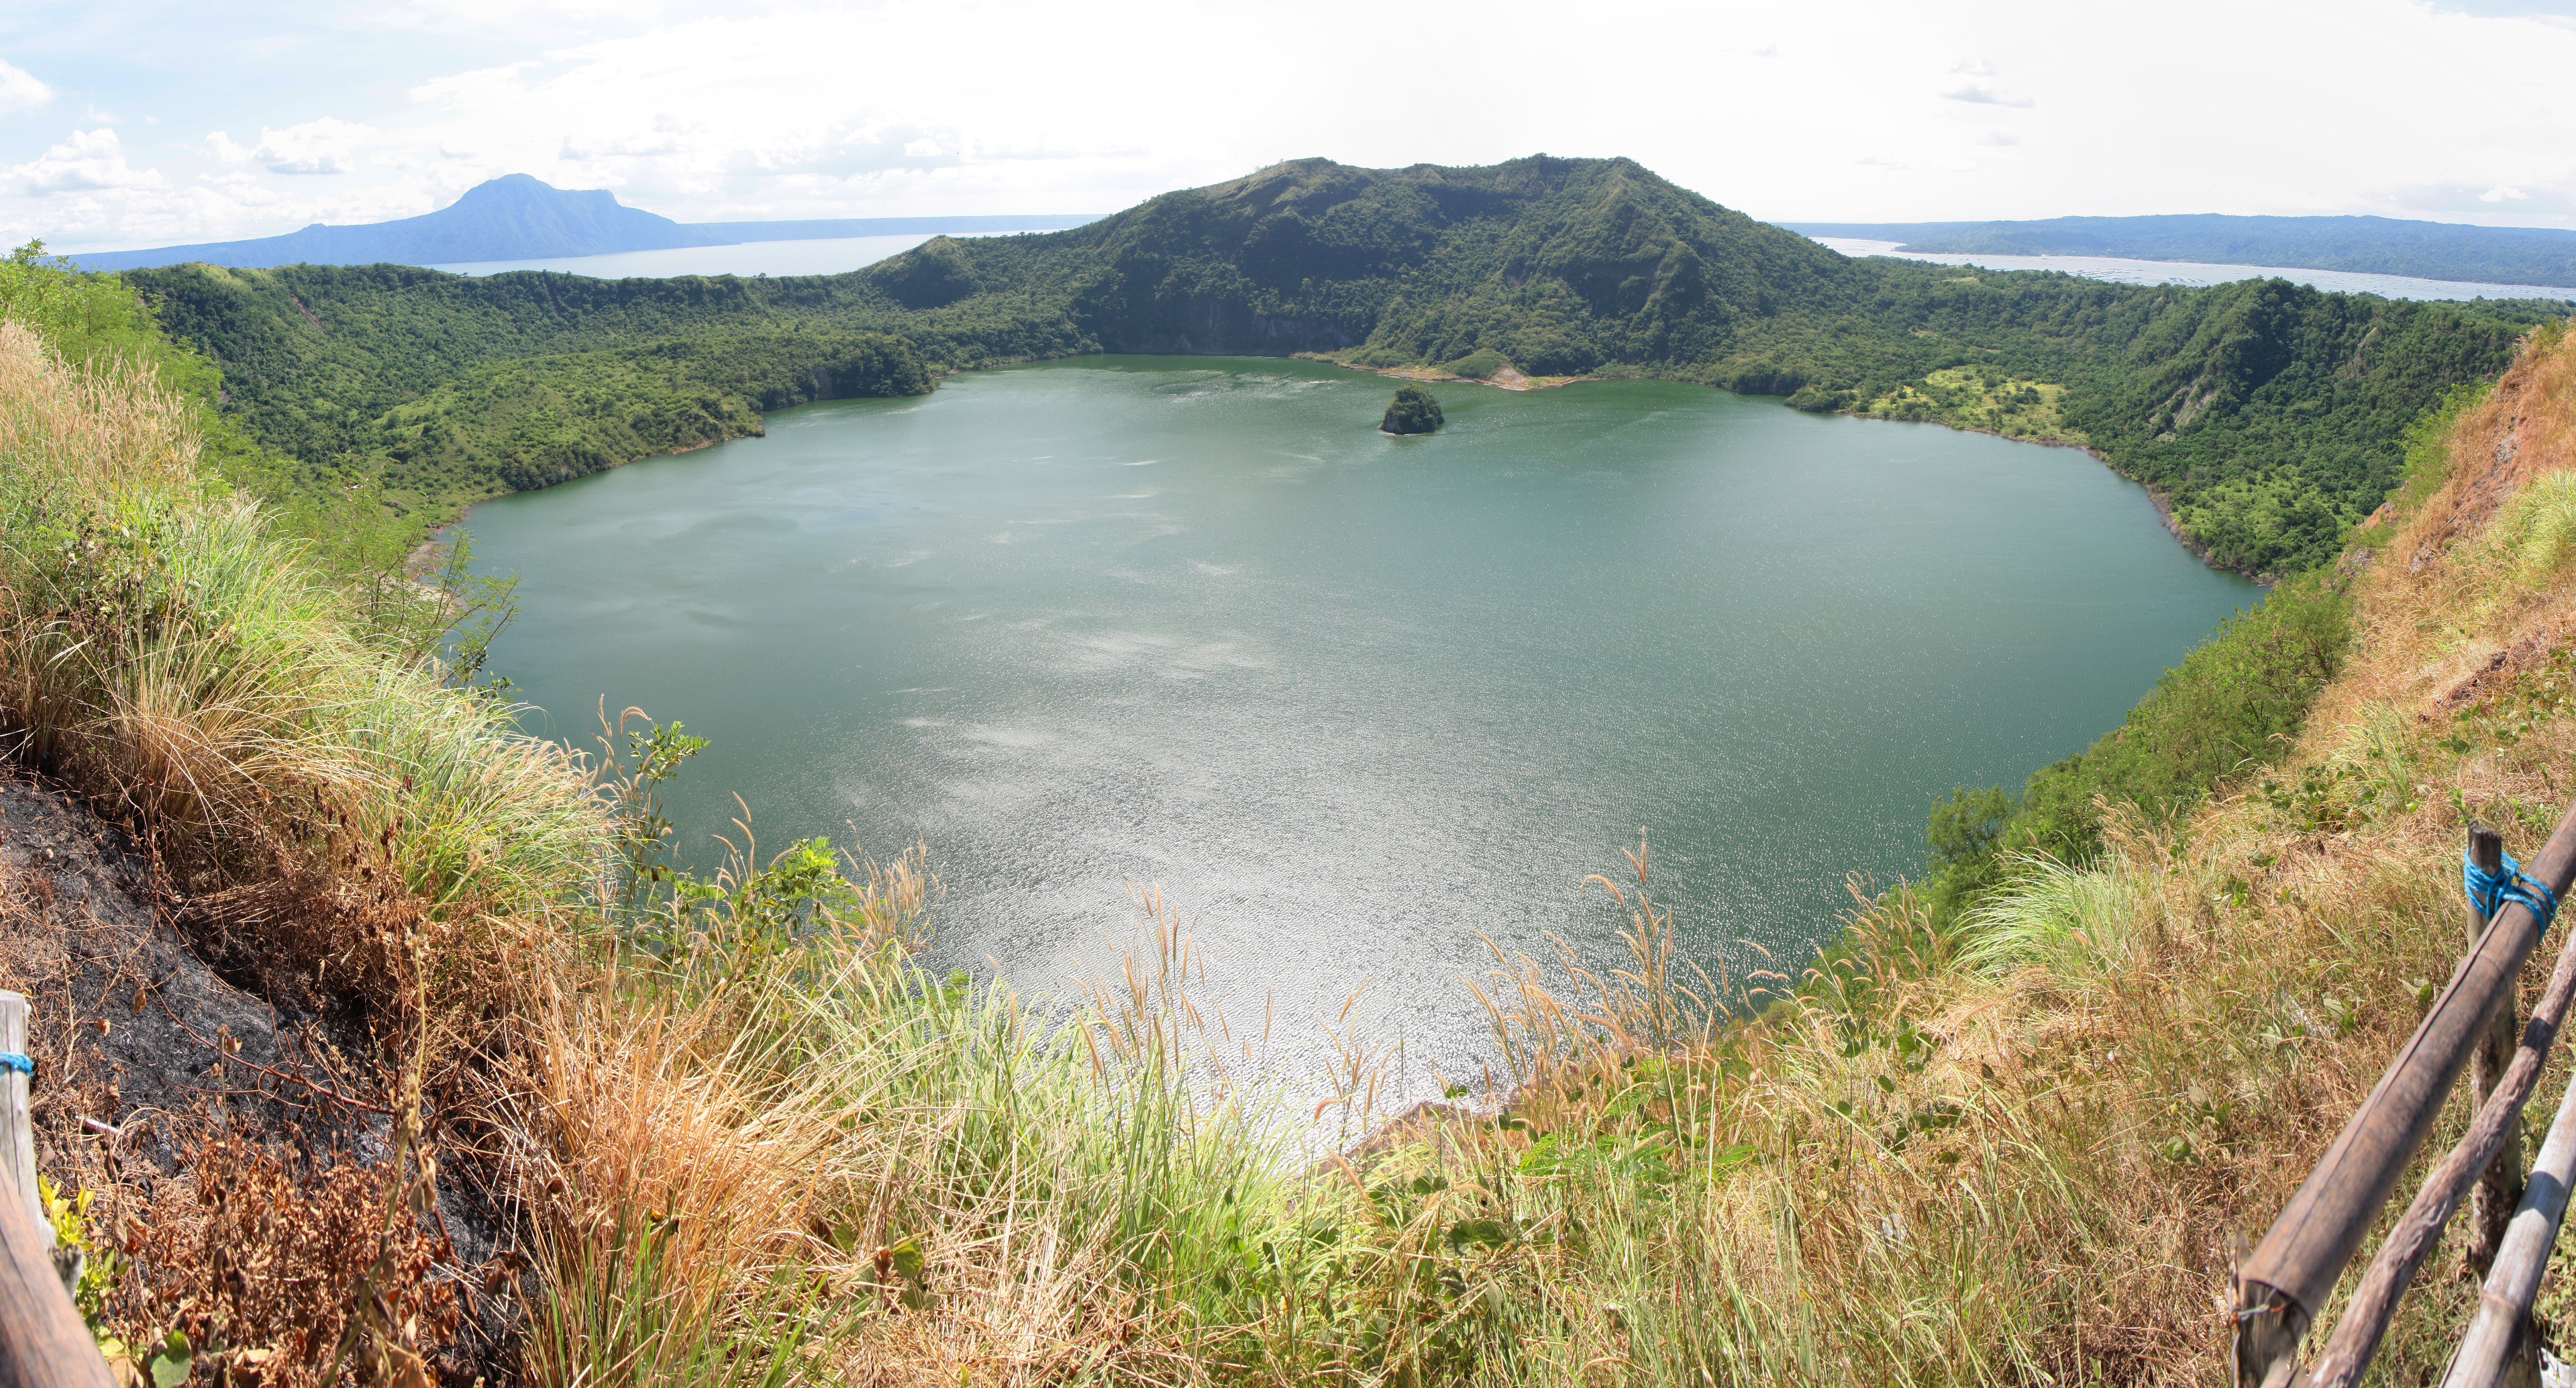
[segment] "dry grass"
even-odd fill
[[[741,856],[717,882],[637,909],[614,880],[622,773],[513,736],[501,711],[369,646],[249,508],[204,490],[148,381],[73,375],[0,326],[0,499],[15,520],[0,550],[0,716],[12,736],[151,834],[202,928],[276,944],[286,986],[353,998],[400,1048],[398,1084],[438,1092],[534,1264],[518,1369],[527,1382],[1303,1383],[2218,1382],[2230,1245],[2263,1229],[2405,1035],[2460,948],[2454,865],[2464,819],[2484,816],[2524,851],[2556,816],[2576,742],[2575,613],[2543,503],[2575,461],[2576,347],[2542,338],[2488,400],[2463,413],[2379,560],[2355,571],[2360,643],[2282,767],[2166,827],[2114,815],[2099,861],[2033,865],[1964,930],[1944,932],[1906,889],[1857,909],[1843,951],[1800,977],[1706,975],[1678,956],[1640,844],[1633,883],[1602,881],[1632,948],[1625,968],[1504,959],[1481,987],[1517,1086],[1502,1113],[1425,1112],[1354,1155],[1308,1167],[1265,1093],[1221,1065],[1223,1024],[1191,1009],[1189,942],[1156,906],[1157,947],[1073,1015],[1029,1017],[1008,994],[922,973],[907,957],[930,891],[916,861],[834,863],[815,845]],[[2438,1277],[2420,1285],[2383,1357],[2396,1379],[2439,1367],[2471,1292]],[[1374,1109],[1372,1050],[1351,1039],[1333,1084],[1349,1114]],[[241,1237],[283,1249],[327,1220]],[[375,1375],[409,1344],[376,1334]]]
[[[459,1317],[455,1286],[431,1275],[433,1266],[454,1256],[437,1233],[400,1206],[407,1187],[376,1168],[347,1161],[321,1168],[232,1134],[198,1145],[185,1178],[169,1183],[129,1239],[155,1256],[139,1263],[133,1295],[166,1326],[206,1349],[199,1370],[212,1378],[302,1388],[334,1383],[344,1370],[368,1382],[426,1386],[429,1359],[455,1334]]]
[[[609,839],[609,806],[583,765],[512,730],[509,710],[443,683],[437,670],[389,658],[342,620],[341,596],[319,581],[252,505],[200,476],[190,414],[137,366],[68,367],[23,329],[0,322],[0,746],[38,765],[134,830],[148,857],[154,903],[212,952],[239,957],[278,1004],[330,1011],[373,1040],[376,1103],[411,1094],[397,1127],[418,1121],[420,1085],[434,1074],[444,1122],[470,1127],[492,1096],[490,1051],[508,1047],[529,986],[569,967],[582,916],[594,920]],[[134,1265],[117,1328],[137,1342],[179,1325],[217,1338],[200,1346],[252,1381],[383,1374],[419,1345],[415,1331],[372,1311],[381,1293],[426,1324],[424,1229],[405,1232],[426,1207],[395,1198],[417,1184],[355,1162],[243,1146],[222,1113],[156,1119],[218,1136],[184,1144],[212,1202],[143,1170],[125,1174],[138,1185],[98,1208],[120,1210]],[[342,1226],[397,1209],[374,1252]],[[357,1342],[320,1324],[367,1326]]]
[[[186,405],[131,364],[107,363],[104,369],[69,368],[49,351],[34,331],[14,322],[0,321],[0,420],[0,455],[46,490],[87,496],[129,494],[152,488],[195,488],[201,444]]]
[[[2259,1236],[2403,1040],[2462,947],[2455,865],[2466,818],[2483,817],[2528,852],[2563,808],[2576,741],[2572,598],[2555,556],[2533,561],[2549,498],[2576,461],[2563,421],[2576,409],[2576,346],[2544,334],[2490,401],[2464,413],[2444,442],[2450,471],[2401,525],[2397,555],[2435,544],[2425,564],[2377,563],[2354,578],[2364,633],[2347,672],[2322,698],[2295,753],[2260,783],[2223,792],[2185,824],[2162,830],[2115,817],[2104,857],[2087,867],[2032,863],[1950,942],[1931,937],[1918,903],[1901,891],[1854,916],[1847,959],[1818,966],[1803,998],[1675,1047],[1639,1043],[1668,1011],[1644,946],[1638,971],[1609,980],[1517,970],[1497,1018],[1522,1060],[1514,1127],[1466,1126],[1396,1154],[1380,1179],[1435,1172],[1447,1187],[1507,1190],[1518,1236],[1475,1272],[1525,1316],[1506,1330],[1528,1377],[1556,1380],[1919,1383],[2222,1381],[2228,1320],[2220,1308],[2235,1240]],[[2474,1290],[2436,1276],[2418,1285],[2382,1358],[2391,1382],[2439,1372]],[[2465,1119],[2456,1099],[2434,1149],[2454,1141]],[[2546,1081],[2537,1114],[2564,1083],[2562,1062]],[[2524,493],[2488,475],[2508,464]],[[2445,697],[2483,671],[2467,699]]]
[[[537,1382],[656,1381],[771,1371],[843,1381],[1051,1381],[1082,1373],[1126,1382],[1201,1378],[1208,1323],[1177,1311],[1204,1267],[1196,1246],[1263,1206],[1278,1156],[1221,1104],[1201,1104],[1173,1069],[1174,999],[1147,992],[1143,1012],[1055,1030],[1032,1026],[1006,995],[924,977],[904,961],[926,890],[915,859],[855,868],[856,902],[788,941],[742,910],[709,919],[664,961],[629,960],[550,1004],[543,1069],[526,1098],[528,1187],[564,1191],[540,1239],[554,1295],[529,1349]],[[731,874],[738,893],[757,871],[747,858]]]

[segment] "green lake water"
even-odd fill
[[[673,796],[693,859],[748,801],[765,848],[821,832],[880,855],[925,840],[945,886],[933,958],[1041,993],[1110,969],[1140,930],[1131,890],[1157,884],[1194,933],[1206,971],[1196,995],[1254,1033],[1268,1014],[1272,1060],[1292,1071],[1321,1057],[1322,1023],[1365,985],[1351,1019],[1402,1051],[1403,1088],[1470,1073],[1485,1052],[1483,1015],[1459,978],[1488,966],[1483,939],[1539,954],[1550,931],[1595,964],[1615,961],[1620,913],[1586,874],[1633,880],[1620,849],[1650,831],[1653,883],[1692,950],[1714,966],[1797,960],[1835,931],[1851,871],[1882,881],[1921,869],[1926,806],[1953,785],[2012,784],[2114,725],[2163,669],[2259,590],[2200,565],[2162,528],[2147,496],[2082,453],[1923,426],[1802,415],[1771,401],[1670,383],[1593,383],[1529,393],[1440,385],[1446,429],[1401,440],[1374,431],[1393,383],[1312,363],[1246,359],[1098,357],[956,376],[926,399],[819,404],[771,416],[769,434],[484,504],[469,517],[478,568],[519,574],[521,614],[492,652],[549,733],[588,744],[599,706],[639,705],[713,739]]]

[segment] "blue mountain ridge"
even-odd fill
[[[527,174],[511,174],[478,184],[446,208],[419,216],[374,224],[339,226],[317,224],[275,237],[74,255],[85,270],[121,270],[199,262],[247,269],[293,264],[433,264],[571,256],[769,241],[938,232],[993,232],[1062,229],[1093,220],[1091,215],[1061,214],[682,223],[622,204],[607,190],[560,190]]]
[[[2250,216],[2194,214],[2117,217],[2067,217],[2030,221],[1883,223],[1778,222],[1783,228],[1811,236],[1897,241],[1905,251],[1997,255],[2083,255],[2148,260],[2263,265],[2505,284],[2562,287],[2576,285],[2576,230],[2494,227],[2361,216]]]

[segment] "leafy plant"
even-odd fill
[[[80,1270],[72,1285],[73,1300],[94,1336],[101,1334],[108,1300],[125,1268],[113,1241],[95,1237],[90,1225],[90,1212],[95,1192],[83,1188],[66,1195],[47,1174],[38,1173],[39,1198],[58,1247],[76,1251]]]

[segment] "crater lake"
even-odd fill
[[[1927,806],[1953,786],[2010,785],[2114,726],[2166,668],[2260,590],[2201,564],[2165,530],[2148,495],[2081,452],[1920,425],[1811,415],[1697,386],[1632,380],[1525,392],[1443,383],[1440,432],[1397,439],[1375,429],[1396,382],[1316,363],[1262,359],[1093,357],[950,376],[927,398],[827,403],[773,414],[767,434],[478,505],[467,520],[479,571],[518,574],[520,614],[491,650],[539,732],[591,747],[600,710],[635,705],[713,740],[671,791],[683,859],[712,868],[744,800],[764,854],[815,833],[879,858],[923,842],[943,884],[928,959],[1060,999],[1151,938],[1137,894],[1156,886],[1200,952],[1193,993],[1293,1084],[1323,1064],[1336,1017],[1385,1048],[1404,1094],[1475,1075],[1490,1051],[1486,1015],[1462,980],[1493,966],[1488,948],[1616,965],[1626,915],[1588,874],[1630,885],[1641,827],[1684,948],[1710,969],[1797,971],[1850,908],[1849,875],[1880,885],[1922,869]]]

